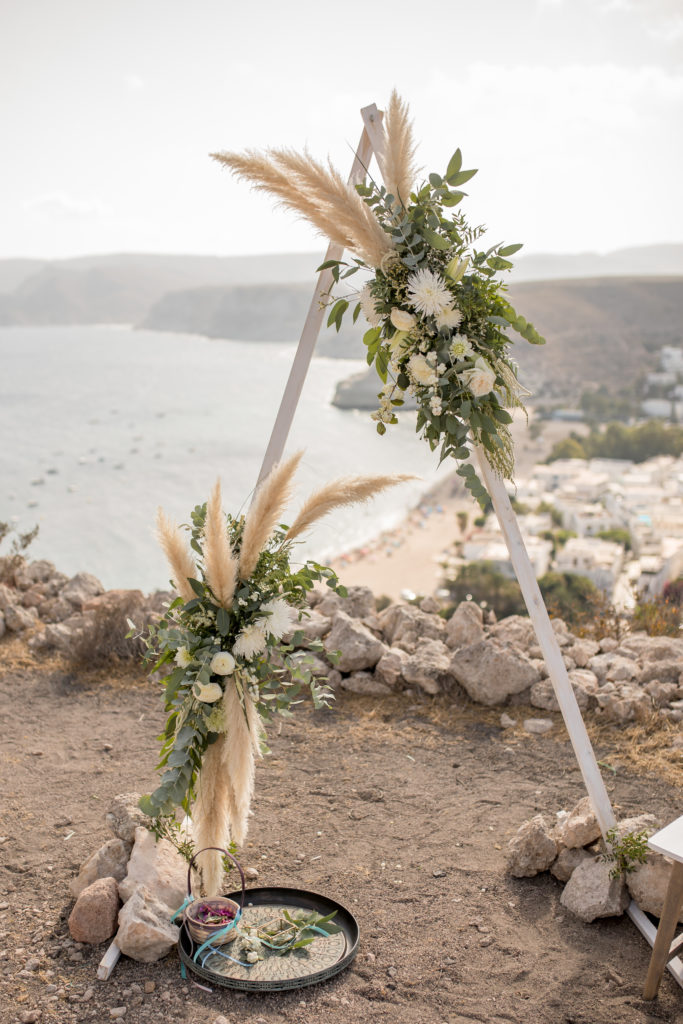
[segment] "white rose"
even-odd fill
[[[416,320],[415,315],[394,306],[391,311],[390,318],[392,325],[399,331],[408,332],[415,326]]]
[[[475,362],[474,368],[463,373],[463,377],[472,393],[476,397],[480,397],[490,393],[495,384],[496,377],[495,373],[489,364],[483,357],[479,357]]]
[[[210,664],[210,670],[214,673],[223,676],[231,675],[235,667],[235,659],[229,652],[219,651],[213,658]]]
[[[409,358],[407,366],[409,375],[412,381],[416,384],[424,386],[430,386],[436,384],[438,380],[437,373],[424,356],[419,354],[415,354]]]
[[[196,683],[193,688],[193,693],[197,699],[205,703],[214,703],[222,697],[223,693],[221,686],[217,683],[200,684]]]
[[[175,662],[180,668],[187,668],[192,661],[192,656],[186,646],[182,646],[177,649],[174,659]]]

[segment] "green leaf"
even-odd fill
[[[462,156],[461,151],[458,147],[449,162],[446,173],[446,178],[449,179],[454,176],[460,171],[462,164]]]
[[[499,255],[505,257],[510,256],[519,251],[523,247],[523,243],[518,243],[516,244],[512,244],[499,249]]]
[[[196,579],[190,578],[189,577],[188,581],[191,587],[195,593],[200,598],[204,596],[204,585]]]
[[[327,327],[330,327],[334,322],[337,332],[340,329],[342,317],[349,306],[349,302],[345,299],[339,299],[333,306],[328,316],[327,323]]]
[[[339,266],[340,261],[332,259],[324,262],[316,269],[316,273],[328,269]]]
[[[156,813],[156,807],[149,794],[144,794],[138,802],[139,809],[146,815],[150,817],[154,817]]]
[[[450,185],[458,186],[463,184],[469,180],[477,173],[477,169],[470,169],[472,170],[461,171],[453,175],[448,175],[447,180]]]
[[[441,235],[427,227],[422,227],[422,233],[425,239],[432,248],[439,250],[448,250],[451,243]]]
[[[492,410],[492,414],[497,421],[504,424],[508,424],[512,422],[512,417],[509,412],[501,408],[495,408],[495,406]]]
[[[219,606],[216,617],[217,627],[220,633],[224,637],[228,635],[230,628],[230,616],[225,608]]]
[[[380,422],[378,422],[376,426],[377,433],[381,436],[385,434],[386,432],[386,427],[384,423]]]
[[[361,311],[361,307],[360,303],[357,303],[353,311],[352,318],[352,322],[355,324]]]
[[[381,335],[381,328],[377,327],[373,327],[366,331],[363,337],[363,343],[367,346],[371,346],[374,342],[378,341]]]
[[[440,188],[443,183],[441,176],[436,173],[429,173],[429,179],[430,183],[436,188]]]

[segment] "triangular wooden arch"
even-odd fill
[[[614,812],[580,711],[556,637],[503,480],[493,470],[482,447],[475,449],[482,477],[489,494],[509,551],[511,561],[525,601],[581,773],[603,835],[616,823]],[[320,329],[324,313],[323,299],[333,284],[331,270],[322,270],[318,279],[258,478],[259,483],[282,457]],[[384,144],[383,113],[373,104],[360,110],[364,125],[349,177],[350,184],[362,181],[374,154],[381,171]],[[626,912],[652,947],[657,929],[632,900]],[[683,963],[676,957],[666,966],[683,988]],[[324,261],[342,259],[342,246],[330,242]]]

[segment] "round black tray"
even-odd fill
[[[315,911],[324,916],[335,911],[334,923],[341,928],[340,935],[336,937],[336,955],[334,961],[321,969],[313,969],[308,973],[289,978],[283,977],[271,980],[244,978],[245,969],[231,968],[229,960],[224,962],[222,970],[235,973],[219,973],[194,962],[192,958],[198,946],[193,940],[184,924],[181,928],[178,946],[180,959],[193,973],[213,984],[234,989],[263,992],[295,989],[318,983],[339,973],[352,962],[357,952],[359,939],[359,927],[353,915],[340,904],[322,895],[301,889],[278,887],[247,889],[245,901],[245,913],[252,907],[292,907]],[[238,899],[242,892],[225,894],[232,899]],[[223,950],[230,952],[230,945]]]

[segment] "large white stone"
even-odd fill
[[[321,616],[333,618],[339,610],[354,618],[362,618],[371,615],[375,612],[375,597],[368,586],[352,586],[348,588],[348,593],[346,599],[329,590],[316,605],[316,610]]]
[[[553,834],[559,846],[573,849],[586,846],[593,842],[601,836],[601,831],[589,797],[586,796],[571,810],[567,816],[558,821]]]
[[[653,851],[649,851],[646,863],[638,866],[631,872],[626,873],[626,884],[632,897],[643,911],[661,917],[664,905],[672,869],[672,861]],[[683,907],[681,907],[679,922],[683,922]]]
[[[566,883],[571,877],[575,869],[584,861],[593,859],[593,855],[583,848],[571,849],[565,848],[560,851],[557,858],[550,868],[551,874],[560,881]]]
[[[532,706],[538,708],[548,711],[555,711],[559,710],[559,704],[557,700],[552,682],[548,677],[539,681],[532,686],[530,692],[530,702]],[[588,708],[589,698],[586,692],[579,686],[573,685],[574,692],[579,706],[582,709]]]
[[[448,647],[439,640],[423,639],[418,644],[414,653],[407,658],[403,665],[403,676],[406,681],[417,685],[427,693],[433,695],[440,692],[453,682],[453,675],[451,671],[451,653]]]
[[[166,839],[157,841],[155,836],[144,827],[138,826],[135,830],[135,841],[128,864],[126,876],[119,885],[119,891],[122,899],[127,902],[138,888],[145,887],[153,897],[174,910],[183,902],[187,892],[187,863],[173,846]]]
[[[473,601],[469,602],[463,601],[458,606],[446,624],[446,642],[449,648],[454,649],[469,646],[481,640],[484,636],[483,615],[481,608]]]
[[[622,915],[629,902],[629,894],[622,879],[613,879],[609,878],[610,864],[597,859],[584,860],[575,868],[560,897],[560,902],[565,908],[585,922],[589,923],[598,918]]]
[[[409,637],[415,640],[422,639],[437,639],[441,640],[445,639],[446,627],[444,620],[440,616],[423,612],[417,606],[397,604],[384,609],[378,616],[384,636],[388,643],[392,645]]]
[[[343,678],[341,682],[342,689],[364,696],[387,696],[393,692],[389,686],[382,682],[376,679],[372,673],[364,671],[352,673],[348,678]]]
[[[386,646],[356,619],[352,618],[343,611],[338,611],[333,620],[332,628],[324,641],[324,649],[329,653],[338,650],[342,653],[336,667],[342,672],[351,672],[373,668],[386,650]]]
[[[83,609],[84,605],[92,598],[98,596],[104,592],[104,588],[102,584],[94,575],[82,571],[71,578],[61,591],[61,597],[66,600],[73,606],[78,609]]]
[[[596,641],[585,638],[581,638],[574,641],[566,650],[567,655],[571,657],[579,668],[585,668],[588,664],[591,658],[597,655],[600,650],[600,646]]]
[[[557,856],[557,845],[552,836],[551,831],[542,815],[538,815],[522,825],[508,845],[507,864],[509,873],[515,877],[531,877],[548,869]]]
[[[167,955],[176,944],[179,936],[179,928],[170,923],[171,909],[165,904],[154,897],[145,887],[136,890],[119,912],[119,926],[115,941],[123,953],[135,960],[148,963],[156,961]]]
[[[505,646],[490,640],[483,640],[455,653],[451,662],[451,669],[456,679],[474,701],[490,706],[504,703],[510,695],[520,693],[539,680],[539,672],[527,657],[513,647]]]
[[[528,617],[513,615],[499,621],[491,630],[492,634],[498,641],[513,644],[526,651],[533,647],[537,644],[536,636],[532,622]]]
[[[138,805],[141,797],[136,791],[117,795],[111,802],[105,816],[105,821],[111,832],[118,838],[130,843],[135,840],[135,831],[138,826],[145,826],[149,821],[148,817],[142,812]]]
[[[390,647],[386,650],[377,664],[375,668],[375,678],[390,688],[396,687],[403,678],[402,672],[404,663],[409,657],[408,653],[399,648]]]
[[[107,842],[90,856],[80,867],[78,876],[70,882],[70,889],[74,898],[78,898],[83,891],[98,879],[110,877],[119,882],[125,878],[132,846],[132,842],[126,842],[119,838],[114,838]]]

